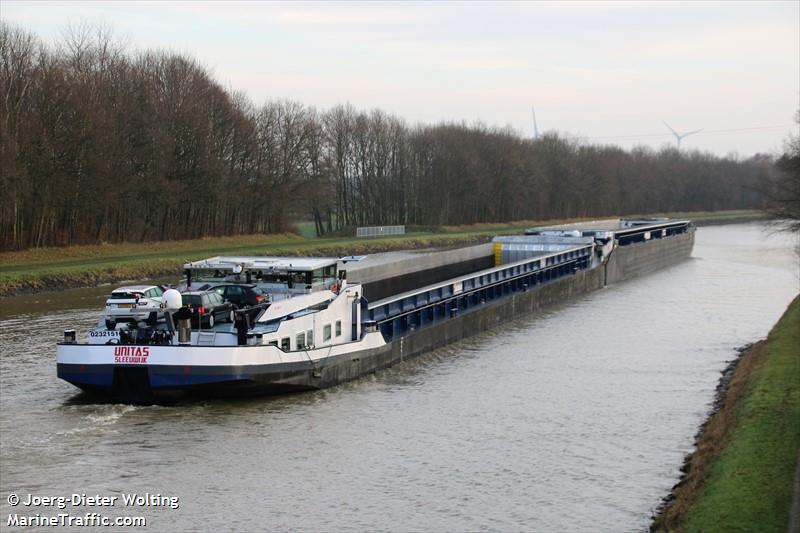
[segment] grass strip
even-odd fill
[[[586,219],[564,220],[525,220],[506,223],[488,223],[460,226],[444,226],[432,231],[382,238],[360,239],[349,237],[307,238],[289,233],[270,235],[251,235],[197,239],[193,240],[89,245],[60,248],[42,248],[13,252],[0,252],[0,297],[46,290],[91,286],[125,280],[137,280],[179,274],[183,263],[216,255],[251,255],[336,256],[373,253],[394,250],[433,247],[462,246],[487,241],[494,235],[505,233],[519,233],[527,227],[586,221]],[[715,213],[670,213],[665,215],[682,218],[704,219],[708,218],[725,219],[759,216],[756,211],[728,211]]]
[[[696,532],[733,531],[785,532],[788,524],[796,459],[800,448],[800,297],[796,297],[765,340],[755,344],[741,355],[718,408],[705,424],[697,438],[696,449],[684,466],[685,476],[673,490],[673,497],[655,519],[651,530]]]
[[[436,247],[462,246],[489,241],[489,235],[478,232],[455,235],[450,234],[362,240],[346,239],[306,241],[300,238],[292,242],[236,245],[228,246],[221,244],[211,247],[205,241],[195,248],[179,245],[176,250],[164,250],[153,254],[145,244],[112,245],[108,255],[95,254],[95,250],[88,250],[85,257],[68,257],[60,260],[21,262],[4,265],[0,270],[0,296],[6,296],[48,290],[90,286],[127,280],[138,280],[172,275],[177,278],[180,274],[184,263],[217,255],[326,256],[334,257],[351,254],[366,254],[393,250]],[[72,255],[74,250],[65,249],[67,255]]]

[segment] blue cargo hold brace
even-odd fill
[[[362,320],[374,323],[388,341],[430,324],[455,317],[475,306],[573,274],[591,265],[595,244],[586,244],[539,255],[453,279],[369,303],[363,313]]]

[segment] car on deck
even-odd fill
[[[106,302],[104,316],[106,327],[110,330],[115,329],[118,323],[136,323],[143,321],[151,325],[155,325],[158,319],[158,314],[163,311],[164,305],[163,295],[165,290],[163,286],[153,285],[122,286],[113,290]]]
[[[201,291],[189,291],[182,293],[182,303],[192,311],[191,320],[193,328],[213,328],[215,324],[227,321],[232,323],[234,320],[235,306],[230,302],[224,301],[221,295],[214,291]]]
[[[249,307],[268,302],[268,297],[256,284],[228,283],[219,283],[217,284],[205,284],[200,287],[201,290],[207,290],[216,292],[221,295],[223,299],[230,302],[235,305],[237,309]]]

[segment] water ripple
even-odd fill
[[[719,374],[737,347],[764,336],[798,290],[790,242],[781,236],[766,237],[757,224],[699,229],[694,258],[651,276],[615,285],[387,370],[329,390],[291,396],[241,401],[198,402],[172,407],[137,407],[90,403],[71,386],[55,379],[54,344],[68,327],[84,330],[96,321],[100,307],[73,309],[53,295],[44,298],[55,310],[50,313],[33,312],[30,305],[0,321],[0,492],[55,494],[149,491],[181,496],[181,511],[153,513],[148,531],[213,529],[331,531],[622,531],[645,529],[655,506],[678,478],[681,461],[708,409]],[[69,292],[65,297],[86,303],[99,296]]]

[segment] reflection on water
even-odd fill
[[[46,296],[47,305],[27,305],[0,321],[2,353],[0,380],[0,517],[10,513],[6,494],[70,495],[74,492],[107,495],[137,491],[180,496],[180,510],[146,509],[149,531],[234,529],[255,530],[469,530],[616,531],[645,529],[652,511],[679,476],[678,468],[710,404],[720,371],[735,354],[736,347],[764,336],[799,289],[790,240],[784,236],[767,237],[757,224],[699,228],[694,258],[653,275],[613,286],[397,366],[379,374],[324,391],[255,400],[194,402],[172,407],[137,407],[89,402],[70,385],[55,379],[54,344],[67,326],[83,330],[95,322],[107,289]]]

